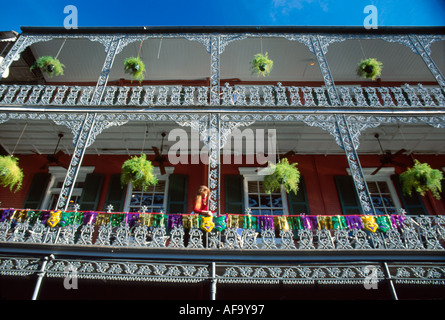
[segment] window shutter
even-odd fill
[[[36,173],[34,176],[29,189],[28,188],[28,193],[24,203],[23,208],[28,209],[40,209],[42,202],[44,198],[47,187],[51,177],[51,173]]]
[[[289,210],[289,214],[292,215],[298,215],[302,213],[310,214],[310,212],[308,204],[304,178],[305,177],[301,176],[300,177],[299,189],[296,195],[293,191],[287,194]]]
[[[428,213],[424,205],[421,196],[416,192],[414,190],[411,196],[403,194],[401,181],[398,175],[392,175],[391,178],[396,188],[402,203],[402,208],[405,209],[407,214],[412,215],[423,215]]]
[[[85,181],[80,200],[79,201],[81,211],[90,210],[97,210],[97,206],[102,188],[104,178],[104,174],[96,174],[92,173],[87,175]]]
[[[121,176],[120,174],[116,174],[111,176],[108,188],[105,205],[105,209],[110,203],[113,207],[113,211],[118,212],[122,212],[124,204],[126,192],[126,186],[122,189],[121,182]]]
[[[445,179],[441,180],[441,192],[440,192],[442,200],[444,197],[445,199]],[[445,177],[445,174],[444,175]]]
[[[171,174],[169,177],[168,196],[167,209],[167,213],[187,213],[187,198],[188,176],[179,174]]]
[[[225,209],[226,213],[244,214],[244,196],[243,179],[243,175],[225,175]]]
[[[344,215],[353,215],[362,214],[362,212],[357,194],[353,180],[353,178],[349,176],[336,176],[334,177],[342,209]]]

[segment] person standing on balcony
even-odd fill
[[[201,215],[206,216],[212,217],[213,216],[213,212],[209,209],[210,195],[210,189],[206,186],[203,185],[199,187],[199,188],[196,195],[194,205],[194,213],[197,213]]]

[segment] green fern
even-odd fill
[[[272,174],[265,176],[263,185],[266,192],[269,193],[281,190],[281,185],[284,185],[286,192],[288,193],[292,191],[296,194],[299,189],[300,175],[298,168],[296,169],[297,163],[289,164],[288,160],[287,158],[283,158],[276,164],[269,163],[269,168],[274,171]]]
[[[22,170],[18,164],[18,158],[11,156],[0,156],[0,185],[4,187],[9,187],[11,192],[15,188],[14,193],[21,189],[23,179],[24,175]]]
[[[269,75],[273,67],[273,61],[268,58],[268,54],[266,51],[265,55],[259,53],[255,55],[253,60],[251,64],[252,73],[255,73],[264,77]]]
[[[142,154],[139,156],[135,156],[125,161],[123,165],[122,164],[121,183],[126,186],[131,180],[134,188],[141,189],[146,191],[149,185],[156,185],[158,181],[156,177],[153,172],[154,167],[150,161],[146,159],[146,154]]]
[[[443,174],[440,170],[436,169],[432,169],[427,163],[420,163],[416,158],[414,161],[415,163],[413,167],[404,172],[400,174],[400,179],[402,183],[402,189],[404,194],[411,196],[413,190],[417,192],[423,196],[430,190],[432,194],[436,199],[440,199],[441,185],[441,181],[443,178]]]
[[[125,72],[131,74],[132,78],[132,82],[133,80],[137,80],[141,83],[143,79],[144,81],[144,74],[146,70],[146,68],[144,62],[138,57],[129,57],[124,60],[124,66]]]
[[[50,56],[43,56],[39,58],[38,58],[34,64],[30,67],[30,71],[31,71],[35,68],[39,68],[41,71],[46,73],[51,77],[55,76],[63,75],[64,70],[63,69],[65,66],[57,59]]]
[[[382,70],[383,64],[379,61],[374,58],[367,58],[369,59],[361,60],[358,66],[357,73],[360,77],[364,77],[365,78],[374,80],[379,77],[380,77]]]

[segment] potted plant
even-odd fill
[[[121,183],[125,185],[131,181],[133,183],[133,187],[146,191],[148,186],[152,185],[156,185],[158,181],[156,177],[153,172],[154,167],[150,161],[146,159],[146,155],[142,153],[140,156],[135,156],[125,161],[122,167],[121,179]]]
[[[51,78],[53,75],[60,76],[58,75],[63,75],[64,70],[63,69],[65,66],[56,58],[51,57],[53,56],[43,56],[39,58],[36,61],[30,68],[31,72],[35,67],[39,68],[42,72],[47,73]]]
[[[361,60],[358,66],[357,73],[360,77],[364,77],[365,78],[374,80],[379,77],[380,77],[383,65],[382,63],[374,58],[369,58],[367,59]]]
[[[138,57],[129,57],[124,60],[124,66],[125,72],[130,74],[132,77],[132,81],[135,80],[139,80],[140,83],[144,78],[144,74],[146,70],[146,68],[144,62]]]
[[[273,61],[268,58],[268,54],[266,51],[265,55],[259,53],[255,55],[253,60],[251,63],[252,72],[265,77],[269,75],[273,67]]]
[[[279,191],[282,185],[285,187],[286,193],[292,191],[296,194],[299,188],[298,186],[300,179],[300,173],[297,167],[297,163],[290,164],[287,158],[283,158],[276,164],[269,163],[269,169],[272,173],[265,176],[263,185],[266,192],[269,193],[276,191]]]
[[[411,195],[413,190],[417,192],[423,196],[430,190],[432,194],[436,199],[440,199],[441,185],[441,181],[443,178],[443,174],[440,170],[436,169],[432,169],[429,164],[425,163],[420,163],[416,158],[414,161],[414,166],[406,171],[400,174],[400,178],[402,185],[402,189],[405,194]]]
[[[22,170],[18,165],[18,158],[11,156],[0,156],[0,185],[4,187],[9,187],[12,192],[15,186],[15,192],[21,189],[24,174]]]

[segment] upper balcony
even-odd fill
[[[0,104],[5,107],[57,107],[81,110],[92,108],[116,110],[159,108],[171,110],[213,110],[236,111],[255,108],[309,111],[356,110],[376,108],[388,110],[435,110],[445,105],[443,85],[445,38],[442,34],[428,34],[428,30],[414,30],[412,35],[400,34],[401,30],[383,30],[378,33],[367,34],[358,29],[331,31],[322,30],[318,33],[296,29],[253,31],[249,28],[214,30],[219,32],[198,33],[193,29],[180,30],[165,29],[80,29],[74,33],[63,29],[25,28],[22,36],[23,45],[11,49],[12,62],[9,67],[9,76],[0,80]],[[37,68],[28,70],[36,59],[43,56],[56,56],[65,66],[63,75],[51,76]],[[364,58],[375,58],[383,63],[383,72],[375,81],[357,76],[357,64]],[[147,66],[143,81],[134,80],[124,71],[123,60],[138,55]],[[267,53],[274,63],[272,71],[265,77],[252,73],[251,62],[256,53]],[[103,88],[98,96],[93,95],[98,86]]]

